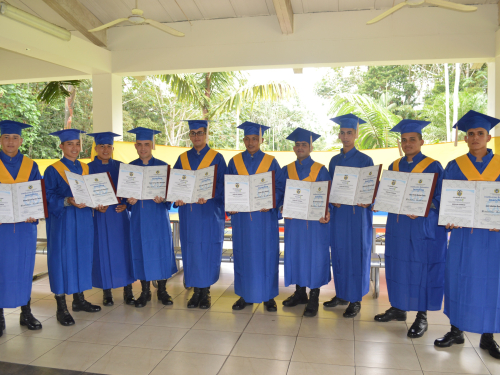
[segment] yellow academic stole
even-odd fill
[[[309,176],[302,181],[315,182],[320,171],[323,166],[322,164],[316,162],[315,161],[311,167]],[[288,167],[287,168],[288,174],[289,179],[298,180],[300,180],[297,172],[295,162],[294,162],[286,166]]]
[[[54,167],[59,174],[65,181],[68,185],[69,185],[67,177],[65,173],[65,171],[66,171],[70,172],[69,168],[61,161],[60,160],[53,164],[52,163],[52,167]],[[89,168],[87,164],[85,163],[80,162],[83,171],[82,175],[88,175],[89,173]]]
[[[429,165],[435,161],[435,160],[429,157],[426,157],[416,165],[411,172],[412,173],[423,173],[423,172]],[[399,164],[402,159],[403,158],[400,158],[393,162],[393,171],[399,171]]]
[[[242,157],[242,153],[239,153],[233,157],[233,160],[236,168],[239,175],[249,175],[248,171],[247,170]],[[274,156],[269,155],[265,154],[255,174],[263,173],[268,172],[273,160],[274,160]]]
[[[27,156],[23,156],[23,159],[17,176],[15,181],[8,171],[4,164],[0,160],[0,183],[7,184],[11,184],[24,182],[28,182],[34,163],[32,159],[28,158]]]
[[[213,149],[209,149],[203,159],[199,165],[197,169],[201,169],[209,167],[216,156],[217,156],[218,152],[214,151]],[[192,170],[188,159],[187,152],[185,152],[180,156],[182,167],[182,169],[187,170]]]
[[[485,169],[481,175],[466,154],[459,157],[455,159],[461,171],[469,181],[496,181],[500,174],[500,156],[495,154],[493,156],[487,167]]]

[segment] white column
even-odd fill
[[[122,77],[107,73],[105,74],[96,74],[92,76],[93,100],[93,132],[104,132],[108,131],[123,135],[122,95]],[[123,138],[114,138],[120,140]]]

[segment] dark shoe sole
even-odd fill
[[[125,299],[124,302],[126,305],[135,305],[135,300],[129,301],[127,302]]]
[[[407,333],[407,337],[414,339],[412,338],[419,338],[423,337],[423,336],[428,329],[428,328],[427,326],[421,334],[410,334],[410,332]]]
[[[199,306],[199,304],[195,305],[187,305],[187,308],[198,308]]]
[[[331,308],[338,306],[345,306],[349,304],[349,302],[342,302],[334,304],[330,304],[326,302],[324,302],[323,305],[324,307]]]
[[[277,311],[277,307],[266,307],[266,311],[271,312],[275,312]]]
[[[294,307],[298,305],[305,304],[309,303],[308,302],[308,300],[304,300],[306,301],[301,301],[294,304],[285,304],[285,301],[282,302],[282,305],[286,307]]]
[[[406,318],[399,318],[387,320],[386,319],[382,320],[377,320],[379,319],[374,318],[374,321],[379,322],[383,322],[400,321],[405,321],[408,319]]]
[[[303,314],[303,316],[308,317],[313,317],[317,315],[317,311],[305,311]]]
[[[83,312],[94,313],[99,312],[101,311],[100,307],[99,310],[97,310],[89,311],[76,308],[72,308],[73,313],[74,312],[78,312],[83,311]]]
[[[42,325],[38,326],[35,326],[29,325],[21,321],[20,320],[20,325],[23,326],[27,327],[29,331],[30,330],[38,330],[42,329]]]
[[[106,303],[103,302],[103,306],[110,307],[108,306],[113,306],[114,304],[114,302],[110,302]]]
[[[211,304],[207,305],[200,305],[199,308],[202,309],[209,309],[211,306]]]
[[[500,354],[496,352],[491,352],[488,347],[483,344],[480,343],[480,348],[484,350],[488,350],[489,355],[493,357],[493,358],[500,359]]]
[[[442,348],[450,347],[455,344],[464,344],[465,340],[466,339],[458,339],[453,341],[448,345],[441,345],[435,342],[434,345],[434,346]]]
[[[233,304],[232,309],[232,310],[236,310],[237,311],[242,310],[248,306],[253,305],[253,303],[245,303],[245,305],[243,306],[234,306]]]

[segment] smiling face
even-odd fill
[[[60,149],[63,151],[64,157],[65,157],[70,160],[75,161],[78,157],[79,154],[81,150],[80,139],[75,139],[77,140],[72,140],[64,142],[59,145]]]
[[[114,149],[113,145],[107,144],[98,144],[100,145],[96,145],[95,150],[97,154],[97,156],[100,160],[105,161],[109,160],[112,156],[113,151]]]
[[[468,146],[471,152],[477,151],[486,150],[487,146],[487,142],[491,141],[491,135],[489,135],[487,130],[483,128],[476,128],[467,130],[467,134],[464,139]]]
[[[135,147],[140,158],[141,159],[148,159],[152,157],[152,141],[148,140],[137,140],[135,144]]]
[[[293,148],[298,160],[301,161],[305,159],[309,156],[311,152],[310,147],[308,142],[295,142],[295,146]]]
[[[358,135],[355,129],[349,128],[341,128],[340,130],[339,137],[342,143],[344,148],[350,149],[354,147],[354,143]]]
[[[252,155],[258,151],[260,150],[259,135],[246,135],[243,140],[247,151]]]
[[[21,136],[17,134],[3,134],[0,138],[0,144],[4,153],[11,157],[16,155],[20,146],[22,145],[23,140]]]
[[[401,144],[403,151],[408,158],[408,156],[412,157],[417,154],[421,151],[421,147],[424,143],[421,134],[416,132],[411,132],[407,133],[403,133],[401,136]]]

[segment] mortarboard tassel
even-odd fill
[[[457,147],[458,139],[458,127],[456,127],[455,130],[455,136],[454,147]]]
[[[400,156],[401,157],[403,157],[403,154],[400,141],[399,140],[398,138],[397,140],[398,148]]]
[[[262,128],[260,125],[259,130],[259,144],[262,144]]]
[[[312,145],[313,141],[312,138],[312,133],[310,133],[310,151],[311,153],[313,149]]]
[[[155,150],[155,135],[153,134],[152,150]]]

